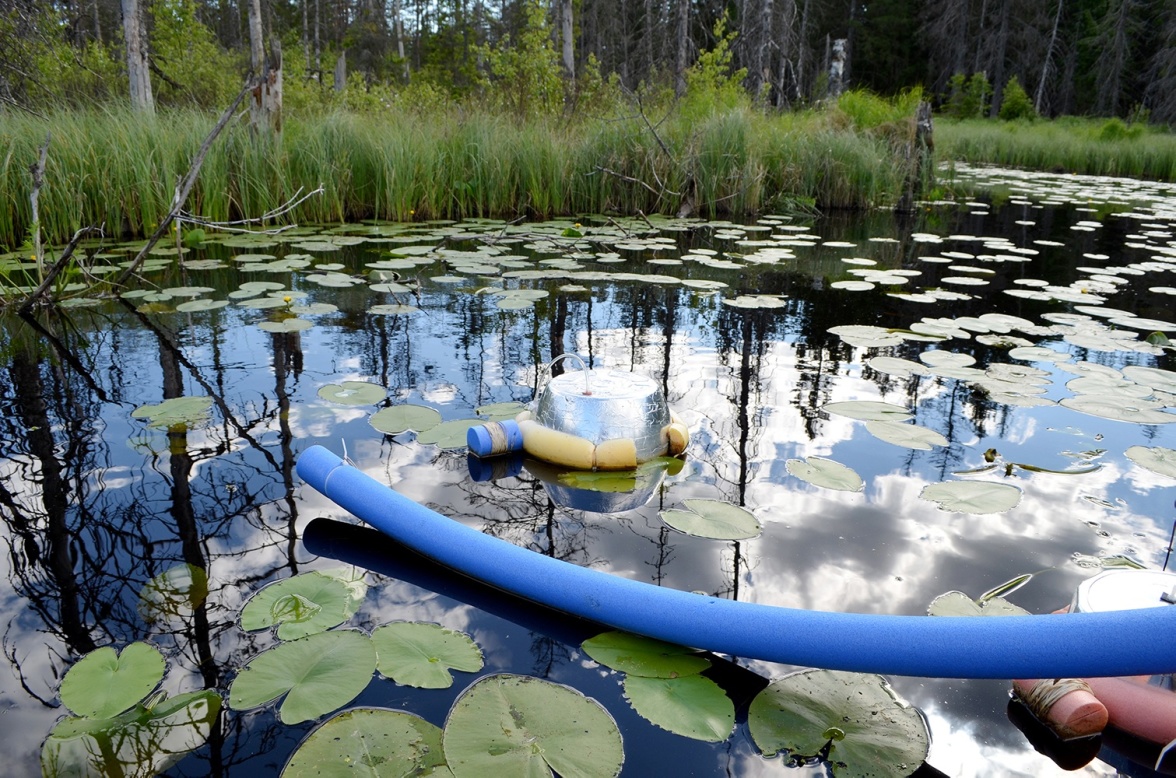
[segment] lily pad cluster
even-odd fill
[[[748,732],[766,759],[785,751],[794,765],[817,760],[827,763],[834,776],[876,776],[906,778],[926,760],[931,738],[922,714],[899,697],[882,676],[812,669],[777,678],[756,694],[747,709]],[[624,695],[638,714],[657,726],[683,736],[707,742],[720,742],[730,738],[735,719],[734,703],[726,690],[705,674],[712,666],[711,658],[687,648],[623,632],[606,632],[584,641],[582,650],[597,662],[623,675]]]
[[[215,690],[190,692],[170,698],[157,689],[164,677],[166,662],[157,648],[142,641],[126,645],[121,652],[112,647],[103,647],[89,653],[72,666],[61,681],[60,695],[63,705],[73,713],[56,724],[41,748],[42,775],[49,776],[98,775],[151,776],[164,772],[209,739],[222,702]]]

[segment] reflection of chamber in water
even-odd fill
[[[562,468],[543,461],[527,458],[523,466],[540,480],[552,501],[562,507],[597,513],[618,513],[639,508],[647,503],[661,485],[666,474],[673,475],[680,471],[684,463],[678,459],[663,457],[645,463],[631,470],[599,473]]]

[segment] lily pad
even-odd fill
[[[207,396],[192,396],[168,399],[157,405],[147,404],[137,408],[131,413],[132,418],[148,420],[150,426],[166,428],[183,425],[190,426],[203,421],[212,404],[212,399]]]
[[[243,630],[254,631],[278,625],[278,637],[283,640],[292,640],[327,630],[345,622],[356,613],[366,594],[366,585],[361,580],[314,571],[301,574],[269,584],[258,591],[248,600],[241,612],[240,622]]]
[[[984,481],[950,481],[926,485],[920,493],[920,498],[937,503],[942,510],[973,514],[983,514],[1000,513],[1010,510],[1018,504],[1022,494],[1020,489],[1013,485]]]
[[[1147,447],[1136,445],[1128,448],[1125,452],[1126,457],[1139,466],[1158,474],[1176,478],[1176,451],[1168,448],[1158,446],[1154,447]]]
[[[598,702],[569,687],[532,677],[502,674],[483,677],[464,691],[451,708],[444,728],[443,743],[447,764],[457,778],[481,778],[492,775],[543,778],[557,772],[561,778],[611,778],[619,774],[624,760],[622,739],[615,721]]]
[[[817,486],[841,491],[858,492],[864,490],[864,481],[852,468],[833,460],[819,457],[809,457],[804,460],[796,459],[788,459],[785,464],[787,471],[795,477]]]
[[[1079,396],[1063,398],[1058,403],[1073,410],[1107,419],[1147,425],[1163,424],[1176,422],[1176,414],[1170,414],[1163,411],[1165,404],[1140,398],[1126,398],[1112,394],[1089,394]]]
[[[176,566],[152,578],[144,587],[140,594],[138,609],[140,616],[149,624],[166,623],[189,617],[208,595],[208,581],[206,572],[201,568],[187,563]]]
[[[419,433],[430,429],[441,423],[441,414],[434,409],[426,406],[410,404],[405,404],[386,408],[377,411],[369,420],[370,425],[377,430],[388,434],[395,435],[411,430]]]
[[[475,413],[492,421],[499,421],[513,419],[522,411],[526,408],[525,404],[514,401],[508,401],[481,406],[475,409]]]
[[[165,661],[158,649],[145,642],[135,642],[126,646],[119,655],[114,648],[107,646],[92,651],[70,668],[61,683],[60,695],[63,704],[71,711],[80,716],[97,719],[108,719],[123,713],[142,700],[159,684],[164,675]]]
[[[677,678],[700,673],[711,666],[711,661],[693,649],[678,645],[622,631],[609,631],[585,640],[581,647],[587,655],[597,662],[614,670],[635,676],[657,678]]]
[[[888,421],[870,420],[866,422],[866,430],[879,439],[892,444],[916,450],[929,450],[936,446],[945,446],[949,443],[946,438],[936,431],[918,425]]]
[[[222,308],[228,306],[228,300],[222,300],[196,299],[181,303],[176,306],[176,312],[197,312],[213,310]]]
[[[1029,612],[999,596],[995,596],[979,601],[974,600],[964,593],[959,591],[951,591],[934,598],[928,609],[928,614],[932,616],[992,616],[1029,615]]]
[[[912,414],[905,408],[887,403],[875,401],[844,401],[829,403],[820,407],[822,411],[855,419],[867,421],[873,420],[902,422],[913,418]]]
[[[801,671],[774,681],[751,702],[748,714],[748,726],[754,741],[766,757],[785,750],[797,758],[810,758],[822,755],[837,778],[904,778],[914,772],[926,758],[929,749],[930,737],[923,715],[899,698],[882,676],[813,669]]]
[[[470,427],[485,423],[485,419],[459,419],[443,422],[419,433],[416,442],[427,445],[437,444],[441,449],[455,449],[467,447],[467,433]]]
[[[484,666],[483,653],[467,634],[444,628],[436,624],[417,622],[395,622],[378,627],[372,635],[378,658],[377,668],[381,675],[392,678],[398,684],[421,688],[448,688],[454,681],[449,669],[475,673]]]
[[[679,735],[704,742],[722,742],[730,736],[734,724],[735,714],[733,703],[720,686],[710,679],[700,675],[676,678],[652,678],[628,675],[624,681],[624,694],[636,712],[655,725]]]
[[[694,499],[683,501],[688,510],[670,510],[661,512],[661,518],[671,527],[687,534],[707,538],[726,540],[738,540],[752,538],[758,536],[762,529],[759,521],[753,514],[745,509],[723,501],[702,499]]]
[[[376,666],[376,651],[368,634],[354,630],[341,630],[316,633],[294,641],[281,643],[257,656],[242,669],[232,683],[229,692],[229,706],[237,711],[255,708],[285,696],[279,710],[279,719],[287,725],[315,719],[351,702],[369,683]]]
[[[303,331],[312,327],[313,322],[295,317],[290,317],[277,321],[263,321],[258,324],[259,328],[268,332],[275,333],[286,333]]]
[[[167,699],[149,708],[139,706],[117,717],[97,719],[69,717],[58,722],[44,743],[41,753],[42,775],[47,777],[68,776],[115,776],[148,778],[164,773],[192,751],[204,745],[211,733],[221,706],[220,696],[215,690],[201,690]]]
[[[313,775],[323,778],[385,778],[393,776],[444,775],[445,758],[442,748],[442,730],[418,716],[402,711],[373,708],[356,708],[341,712],[324,722],[306,737],[291,756],[281,775],[291,777]]]
[[[360,381],[345,381],[340,384],[329,384],[320,388],[317,395],[326,400],[346,405],[368,405],[382,402],[387,396],[387,390],[382,386],[370,382]]]

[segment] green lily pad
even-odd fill
[[[821,406],[820,410],[830,413],[868,422],[872,420],[902,422],[913,418],[912,414],[905,408],[891,404],[877,401],[843,401],[830,403]]]
[[[283,778],[312,775],[322,778],[387,778],[446,774],[441,729],[418,716],[406,712],[373,708],[357,708],[341,712],[324,722],[306,737],[291,756],[281,774]]]
[[[864,490],[864,481],[852,468],[833,460],[819,457],[809,457],[804,460],[790,459],[784,464],[789,473],[800,479],[817,486],[842,491],[856,492]]]
[[[203,421],[212,404],[212,398],[205,396],[171,398],[157,405],[146,404],[135,409],[131,414],[132,418],[147,419],[150,426],[166,428],[182,425],[190,426]]]
[[[69,717],[58,722],[44,743],[41,753],[42,775],[51,778],[70,776],[117,776],[147,778],[164,773],[192,751],[204,745],[211,733],[221,707],[221,698],[215,690],[202,690],[167,699],[149,708],[139,706],[117,717],[97,719]]]
[[[420,308],[414,306],[402,304],[381,304],[372,306],[368,309],[368,313],[379,315],[404,315],[419,312]]]
[[[72,712],[80,716],[98,719],[108,719],[123,713],[142,700],[159,684],[164,675],[165,661],[160,651],[148,643],[136,642],[126,646],[119,655],[113,647],[103,647],[89,653],[69,669],[61,683],[60,695],[63,704]]]
[[[292,640],[327,630],[345,622],[356,613],[366,593],[366,585],[360,580],[344,578],[342,573],[335,575],[314,571],[301,574],[269,584],[258,591],[247,601],[241,612],[240,622],[243,630],[254,631],[278,625],[278,637],[283,640]]]
[[[198,312],[219,309],[228,305],[228,300],[223,300],[196,299],[181,303],[176,306],[176,312]]]
[[[320,388],[317,393],[319,397],[326,400],[346,405],[368,405],[382,402],[387,396],[387,390],[382,386],[370,382],[360,381],[345,381],[340,384],[329,384]]]
[[[920,498],[937,503],[943,510],[974,514],[1002,513],[1012,509],[1020,502],[1021,490],[1014,485],[982,481],[949,481],[925,486],[920,493]]]
[[[585,653],[595,661],[614,670],[635,676],[657,678],[677,678],[700,673],[711,666],[710,660],[693,649],[678,645],[622,631],[609,631],[585,640],[581,646]]]
[[[699,537],[726,540],[738,540],[752,538],[758,536],[762,530],[760,523],[752,513],[740,507],[719,500],[693,499],[684,501],[687,510],[670,510],[661,512],[661,517],[666,524],[679,531]]]
[[[1176,478],[1176,451],[1163,447],[1147,447],[1136,445],[1128,448],[1125,452],[1126,457],[1139,466],[1158,474]]]
[[[451,708],[444,728],[443,745],[447,763],[457,778],[493,776],[524,776],[542,778],[556,772],[563,778],[612,778],[619,774],[624,760],[622,739],[616,723],[602,705],[569,687],[538,678],[501,674],[484,677],[465,690]]]
[[[373,428],[384,433],[394,435],[413,430],[419,433],[430,429],[441,423],[441,414],[433,408],[411,404],[406,404],[381,409],[371,416],[369,422]]]
[[[285,696],[279,710],[279,719],[287,725],[318,718],[351,702],[369,683],[376,666],[376,651],[368,634],[354,630],[340,630],[316,633],[293,641],[281,643],[255,657],[238,674],[229,689],[229,706],[237,711],[255,708]]]
[[[637,713],[655,725],[679,735],[704,742],[722,742],[730,736],[735,720],[734,704],[717,683],[700,674],[676,678],[652,678],[628,675],[624,681],[624,694]]]
[[[908,377],[914,375],[927,375],[929,370],[923,365],[908,359],[886,356],[878,356],[867,360],[866,364],[873,370],[899,377]]]
[[[290,317],[277,321],[263,321],[258,324],[259,328],[268,332],[275,333],[286,333],[303,331],[312,327],[313,322],[295,317]]]
[[[936,431],[918,425],[889,421],[870,420],[866,422],[866,428],[869,433],[886,442],[907,448],[919,450],[929,450],[936,446],[945,446],[949,443],[946,438]]]
[[[171,568],[151,579],[140,593],[138,610],[141,617],[150,624],[167,623],[190,617],[194,610],[206,599],[208,592],[208,581],[206,572],[201,568],[185,563]]]
[[[1176,422],[1176,414],[1163,412],[1164,404],[1144,399],[1127,398],[1113,394],[1088,394],[1079,396],[1063,398],[1059,401],[1061,405],[1080,412],[1108,419],[1147,425],[1163,424]]]
[[[957,591],[950,591],[935,598],[931,603],[928,609],[928,614],[932,616],[990,616],[1029,615],[1029,612],[999,596],[994,596],[978,601],[971,598],[965,593]]]
[[[480,416],[489,418],[492,421],[512,420],[522,411],[526,409],[526,405],[522,403],[514,401],[505,402],[495,403],[479,407],[475,409],[475,413]]]
[[[785,750],[795,757],[805,759],[823,755],[836,778],[904,778],[914,772],[926,758],[931,738],[922,715],[898,697],[882,676],[813,669],[801,671],[774,681],[751,702],[748,714],[748,726],[755,743],[767,758]]]
[[[392,678],[398,684],[422,688],[448,688],[454,681],[449,669],[475,673],[485,665],[482,652],[467,634],[444,628],[436,624],[417,622],[397,622],[384,625],[376,629],[372,635],[378,658],[377,668],[381,675]]]
[[[467,433],[469,428],[485,423],[485,419],[459,419],[443,422],[417,434],[417,443],[429,445],[437,445],[443,449],[455,449],[467,447]]]

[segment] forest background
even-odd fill
[[[176,213],[176,185],[217,119],[250,77],[261,79],[192,182],[189,210],[214,221],[260,215],[318,188],[293,214],[302,221],[605,213],[748,214],[776,207],[858,208],[909,202],[928,169],[919,145],[915,108],[926,101],[948,122],[935,128],[935,152],[943,158],[1176,181],[1176,13],[1172,0],[590,0],[0,0],[0,194],[11,207],[0,211],[0,247],[63,241],[83,227],[103,225],[106,235],[148,235]],[[39,155],[45,184],[36,211],[37,175],[28,171]]]

